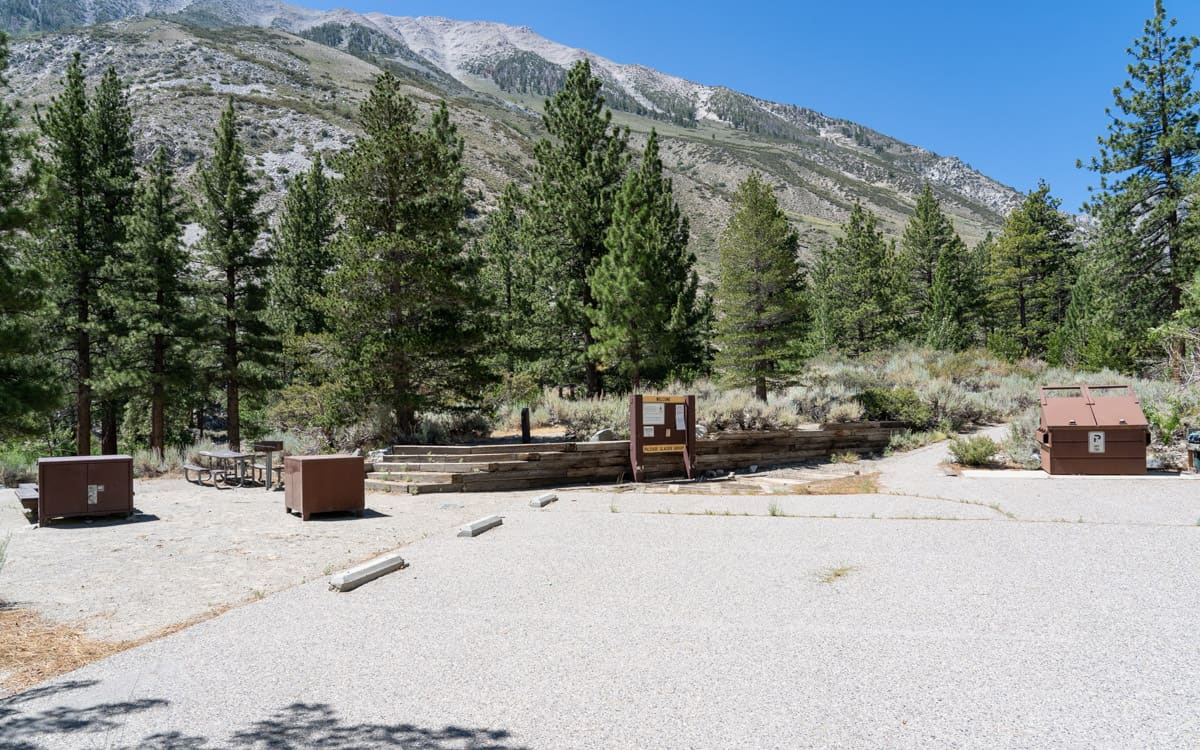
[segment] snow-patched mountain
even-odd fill
[[[13,42],[13,86],[25,101],[36,104],[52,94],[67,51],[82,50],[85,60],[115,64],[138,100],[139,127],[153,138],[169,137],[185,167],[207,148],[211,118],[227,95],[239,97],[255,134],[248,147],[279,189],[312,150],[336,147],[354,134],[353,110],[374,75],[386,68],[408,81],[417,99],[447,98],[467,138],[472,167],[486,207],[507,181],[529,179],[530,143],[541,135],[538,109],[561,86],[574,62],[589,59],[607,104],[633,132],[632,145],[638,149],[651,128],[659,129],[664,164],[674,178],[678,200],[691,217],[697,253],[709,256],[728,213],[731,193],[741,179],[757,170],[775,185],[782,207],[802,229],[802,245],[811,248],[826,242],[857,200],[879,213],[886,231],[900,231],[924,182],[931,183],[964,238],[971,242],[998,228],[1004,215],[1020,200],[1019,194],[961,162],[897,140],[861,125],[798,106],[768,101],[725,88],[698,83],[635,64],[625,64],[549,40],[528,27],[434,17],[402,17],[342,10],[318,11],[275,0],[0,0],[0,27],[19,33],[42,31],[41,37]]]
[[[301,32],[319,26],[361,26],[386,35],[469,87],[482,77],[505,93],[550,96],[561,84],[567,69],[579,60],[588,59],[595,74],[605,81],[605,97],[612,108],[691,127],[707,122],[803,146],[819,142],[883,160],[884,180],[899,160],[905,164],[908,176],[958,191],[997,214],[1004,215],[1020,200],[1013,190],[973,170],[955,157],[944,157],[845,120],[839,120],[805,108],[766,101],[724,88],[705,85],[635,64],[621,64],[582,49],[568,47],[541,36],[527,26],[514,26],[491,22],[461,21],[439,17],[399,17],[376,13],[361,15],[344,10],[309,20],[294,29]],[[827,166],[837,168],[838,158],[825,158]]]

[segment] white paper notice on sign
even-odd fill
[[[647,438],[654,438],[654,428],[651,426],[643,426],[643,436]]]
[[[1088,447],[1089,453],[1098,454],[1105,453],[1105,433],[1101,431],[1093,431],[1088,433]]]
[[[665,403],[643,403],[643,425],[666,425],[665,412]]]
[[[685,406],[681,404],[676,406],[675,414],[676,416],[676,430],[686,430],[686,421]]]

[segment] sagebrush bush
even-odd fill
[[[470,441],[484,438],[491,434],[492,428],[491,421],[477,412],[426,412],[418,415],[416,430],[412,436],[403,436],[414,443],[424,445],[436,445],[459,441]]]
[[[865,410],[862,404],[855,400],[844,402],[840,402],[833,405],[829,410],[825,421],[832,423],[849,423],[862,421],[865,414]]]
[[[621,438],[627,438],[629,433],[629,403],[628,396],[608,396],[573,400],[564,397],[560,398],[555,391],[546,391],[544,406],[547,414],[547,424],[563,427],[569,438],[584,439],[603,429],[610,429]]]
[[[765,403],[756,399],[749,390],[738,390],[724,392],[718,397],[697,404],[697,422],[711,432],[737,430],[764,431],[794,429],[801,425],[802,421],[786,398],[779,398]]]
[[[1000,448],[991,438],[984,436],[976,436],[965,438],[957,438],[951,441],[949,449],[954,462],[962,465],[978,467],[991,465]]]
[[[1030,408],[1011,419],[1008,436],[1004,440],[1000,447],[1011,463],[1021,467],[1030,469],[1040,467],[1040,449],[1036,437],[1036,430],[1040,423],[1040,410],[1036,408]]]
[[[887,452],[892,453],[913,450],[947,439],[949,435],[945,432],[940,430],[922,431],[905,430],[893,433],[889,441]]]
[[[184,463],[184,452],[176,446],[167,446],[164,450],[161,461],[151,450],[144,448],[137,449],[132,455],[134,476],[141,478],[150,478],[160,476],[164,474],[181,471]]]

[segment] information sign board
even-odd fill
[[[631,396],[630,413],[630,455],[633,481],[644,481],[644,458],[646,454],[682,453],[687,478],[695,478],[695,396],[647,396],[636,394]]]

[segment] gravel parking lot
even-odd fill
[[[483,494],[461,495],[449,500],[435,495],[415,497],[380,494],[368,495],[363,519],[350,514],[323,514],[303,523],[298,515],[285,515],[283,493],[254,488],[218,490],[172,478],[135,482],[135,505],[140,513],[130,522],[122,518],[58,521],[43,529],[26,523],[14,494],[0,489],[0,545],[7,539],[7,552],[0,567],[0,602],[33,609],[55,622],[79,624],[91,637],[110,641],[135,640],[219,608],[262,597],[465,522],[510,503],[511,497]]]
[[[941,477],[938,447],[879,463],[883,495],[830,497],[726,497],[571,491],[541,512],[527,507],[528,492],[490,498],[506,517],[504,525],[473,540],[443,528],[403,548],[410,567],[345,595],[330,592],[322,579],[282,591],[170,636],[114,656],[0,703],[0,746],[25,748],[134,747],[668,748],[817,747],[890,748],[1195,747],[1200,745],[1200,639],[1200,484],[1184,479],[1100,480]]]

